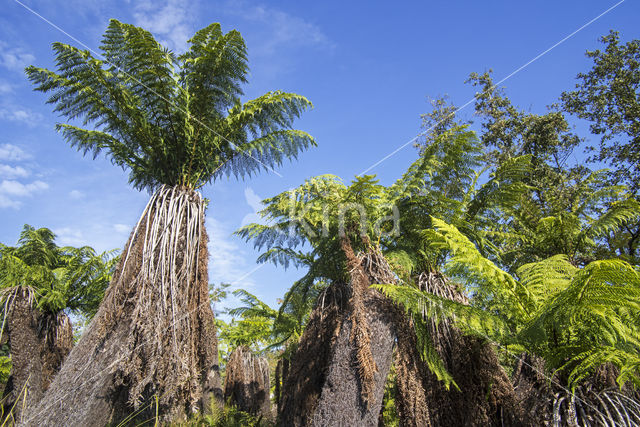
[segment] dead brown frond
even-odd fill
[[[230,355],[226,368],[224,388],[224,397],[225,401],[235,406],[242,411],[261,416],[267,419],[271,418],[270,391],[270,378],[269,365],[266,358],[254,355],[248,347],[242,346],[235,349]]]
[[[525,419],[532,423],[551,425],[555,427],[600,425],[605,426],[640,426],[640,397],[637,391],[627,385],[620,390],[615,380],[618,374],[617,369],[609,364],[600,366],[594,374],[579,385],[573,392],[561,386],[563,379],[557,374],[546,375],[543,359],[523,353],[519,358],[514,371],[513,381],[519,405],[522,409]]]
[[[368,261],[376,257],[368,252],[359,257],[355,255],[348,239],[344,236],[341,241],[341,247],[347,259],[347,264],[350,274],[350,280],[351,297],[349,301],[351,316],[351,332],[350,341],[355,345],[355,352],[362,391],[362,398],[366,406],[372,402],[375,385],[375,374],[378,369],[372,355],[371,348],[370,328],[363,303],[364,294],[369,290],[371,275],[367,275],[364,266],[369,266],[364,260]]]
[[[324,290],[318,299],[309,319],[290,364],[283,363],[282,381],[281,404],[279,411],[279,420],[281,425],[307,425],[309,417],[314,413],[324,385],[334,347],[340,333],[345,313],[347,288],[345,284],[339,283],[333,283]]]
[[[428,427],[432,425],[429,413],[429,404],[422,379],[427,375],[427,369],[417,350],[416,338],[411,319],[407,318],[404,313],[399,312],[396,317],[397,337],[397,346],[394,359],[397,392],[395,398],[396,409],[401,425],[409,427]]]

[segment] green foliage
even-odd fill
[[[502,239],[499,243],[502,249],[504,262],[512,271],[526,263],[538,261],[559,254],[566,254],[571,262],[584,265],[595,259],[618,256],[633,258],[628,256],[626,249],[616,242],[617,236],[640,219],[640,206],[637,201],[627,198],[628,194],[623,186],[611,186],[605,183],[605,171],[596,171],[583,178],[577,178],[572,182],[563,180],[562,185],[567,188],[567,192],[546,192],[546,207],[526,199],[520,203],[506,208],[505,214],[510,216],[508,226],[516,232]]]
[[[242,177],[280,165],[287,158],[295,158],[301,151],[316,144],[310,135],[292,128],[293,120],[312,105],[307,99],[296,94],[274,91],[244,103],[240,99],[248,71],[246,47],[240,34],[236,30],[223,34],[219,24],[212,24],[197,32],[189,41],[189,49],[179,56],[160,45],[149,32],[137,27],[111,20],[100,46],[103,59],[96,58],[89,52],[61,43],[53,43],[57,72],[31,66],[26,69],[28,77],[35,85],[35,90],[51,94],[46,102],[55,105],[54,110],[71,121],[80,121],[82,127],[71,124],[58,124],[57,128],[69,143],[85,154],[91,154],[95,157],[104,151],[114,164],[129,170],[129,181],[137,188],[153,189],[163,184],[197,188],[224,174]]]
[[[519,280],[501,270],[480,254],[462,233],[453,227],[436,220],[438,231],[452,252],[448,265],[453,273],[467,281],[467,285],[475,289],[474,303],[507,322],[515,335],[505,342],[544,358],[549,369],[566,372],[567,384],[574,387],[590,375],[603,363],[613,363],[620,371],[618,381],[621,386],[628,381],[638,385],[640,373],[637,355],[640,350],[640,273],[624,261],[615,259],[595,261],[580,269],[571,264],[566,256],[556,256],[540,262],[522,266],[518,271]],[[492,329],[488,328],[486,335],[500,342],[501,338],[491,334]],[[419,308],[407,301],[407,306],[414,311]],[[460,316],[461,326],[466,326],[465,318]]]
[[[608,35],[602,37],[601,41],[605,46],[604,50],[587,51],[585,55],[593,61],[592,69],[585,73],[579,73],[577,77],[579,81],[573,91],[564,92],[561,97],[562,105],[565,110],[591,122],[590,130],[595,135],[600,135],[600,146],[592,149],[596,152],[590,161],[604,161],[614,168],[610,176],[614,183],[626,183],[636,195],[640,188],[640,94],[640,40],[633,40],[621,45],[619,33],[611,30]]]
[[[210,302],[212,303],[212,307],[214,314],[216,318],[221,314],[221,311],[216,308],[216,304],[224,300],[228,297],[228,288],[232,285],[227,283],[219,283],[221,285],[209,284],[209,292]]]
[[[241,305],[226,312],[234,318],[228,323],[221,320],[216,320],[218,326],[221,352],[225,353],[243,345],[248,347],[255,351],[270,351],[287,347],[297,342],[301,335],[309,313],[311,309],[308,299],[293,291],[289,291],[284,302],[279,310],[273,309],[254,295],[243,289],[238,289],[232,293],[236,298],[240,299]]]
[[[640,375],[637,355],[640,350],[639,316],[640,312],[640,273],[623,261],[617,260],[604,260],[592,262],[573,276],[570,284],[541,306],[520,332],[520,340],[540,354],[553,366],[560,367],[569,373],[569,383],[575,385],[592,373],[603,363],[611,362],[625,373],[617,379],[621,385],[628,380],[639,385]]]
[[[356,177],[348,187],[336,176],[326,175],[309,179],[303,185],[264,201],[265,209],[261,212],[268,225],[250,224],[236,233],[260,248],[268,248],[257,261],[308,268],[306,274],[291,287],[280,310],[281,320],[295,298],[299,303],[296,318],[301,326],[321,287],[330,282],[346,283],[349,279],[344,254],[340,245],[340,236],[348,236],[355,251],[366,250],[370,242],[378,242],[398,277],[410,282],[412,274],[428,271],[443,264],[448,249],[436,244],[440,237],[428,234],[434,225],[429,212],[440,213],[463,228],[477,241],[489,247],[484,228],[493,221],[492,214],[503,204],[518,198],[528,187],[522,184],[522,176],[529,171],[529,156],[512,158],[491,174],[485,184],[478,186],[479,177],[484,173],[481,160],[481,147],[476,135],[463,126],[456,126],[422,147],[420,157],[399,180],[389,187],[382,186],[371,176]],[[430,318],[415,314],[414,318],[420,351],[424,360],[433,372],[448,385],[452,381],[433,345],[425,323]],[[423,313],[430,306],[429,315],[441,320],[449,317],[454,309],[450,301],[436,300],[415,300],[421,305],[417,312]],[[495,322],[494,328],[502,332],[504,322],[484,316],[482,311],[467,306],[463,308],[470,331]],[[311,250],[305,253],[294,248],[309,245]],[[416,296],[411,293],[406,301]]]
[[[405,271],[421,272],[439,268],[444,260],[442,251],[431,245],[423,232],[432,228],[431,216],[442,218],[455,225],[481,247],[484,254],[495,254],[497,251],[490,238],[500,233],[505,235],[499,213],[521,199],[522,194],[531,190],[523,181],[530,170],[530,156],[526,155],[509,159],[488,175],[487,165],[482,162],[482,147],[476,135],[463,125],[451,129],[422,145],[420,158],[411,165],[408,170],[388,191],[393,194],[400,213],[400,233],[385,243],[392,258],[398,258],[406,266],[408,260],[413,260],[413,265]],[[482,185],[478,184],[481,179],[485,181]]]
[[[3,354],[0,358],[0,384],[6,384],[9,378],[11,371],[12,366],[10,357]],[[8,355],[8,350],[3,352]]]
[[[386,380],[380,418],[382,426],[389,427],[400,427],[400,421],[396,409],[396,403],[395,401],[397,393],[395,367],[392,365]]]
[[[213,398],[207,409],[201,414],[194,416],[185,422],[171,423],[168,425],[178,427],[198,427],[202,426],[213,427],[265,427],[272,426],[275,424],[270,420],[265,419],[261,416],[256,416],[238,409],[234,406],[226,405],[220,408]]]
[[[96,313],[118,258],[114,256],[114,251],[98,254],[91,248],[87,246],[79,248],[67,247],[59,247],[54,243],[55,235],[46,228],[37,229],[25,224],[16,248],[0,244],[0,289],[12,289],[16,287],[30,288],[34,291],[38,308],[46,312],[55,313],[67,309],[73,312],[90,318]]]
[[[482,141],[488,149],[486,155],[489,161],[498,165],[511,158],[526,155],[531,155],[533,168],[529,183],[536,186],[545,181],[553,181],[562,170],[568,157],[581,140],[570,131],[570,127],[561,111],[551,111],[546,114],[538,115],[522,111],[515,107],[504,93],[503,89],[494,85],[490,70],[482,74],[471,73],[467,83],[480,88],[475,104],[476,115],[480,116],[483,129]]]
[[[448,224],[436,218],[432,218],[436,231],[427,231],[435,245],[443,249],[448,249],[451,255],[447,263],[447,272],[453,277],[463,278],[467,279],[467,287],[474,293],[474,297],[477,303],[484,308],[491,309],[501,309],[507,321],[512,325],[527,316],[531,309],[532,302],[528,290],[510,275],[499,268],[492,262],[483,256],[472,242],[454,226]]]
[[[372,287],[378,290],[395,302],[403,307],[406,312],[413,316],[418,315],[423,323],[425,319],[433,319],[437,324],[448,318],[466,334],[475,335],[482,337],[489,337],[498,342],[506,342],[508,338],[513,332],[508,323],[502,318],[480,308],[453,301],[449,299],[437,296],[431,293],[422,291],[410,285],[373,285]],[[428,352],[423,350],[423,360],[427,360]]]

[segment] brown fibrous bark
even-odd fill
[[[383,398],[385,381],[391,365],[396,334],[393,319],[397,309],[384,297],[368,287],[374,283],[392,283],[395,278],[384,258],[377,248],[372,248],[359,256],[355,255],[348,241],[342,240],[342,249],[346,256],[350,279],[349,286],[334,284],[328,288],[325,295],[318,300],[292,361],[291,369],[283,388],[282,408],[280,421],[281,425],[377,425]],[[326,306],[327,294],[334,303]]]
[[[12,364],[10,376],[4,391],[3,404],[6,414],[11,410],[15,420],[20,420],[24,409],[31,407],[39,402],[73,346],[73,333],[70,319],[64,312],[54,313],[44,313],[36,307],[34,296],[29,289],[17,287],[7,295],[6,329]]]

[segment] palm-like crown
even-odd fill
[[[130,171],[129,180],[136,188],[153,190],[160,185],[181,185],[196,189],[223,174],[241,177],[280,165],[284,159],[296,156],[315,142],[307,133],[292,129],[292,121],[312,104],[303,96],[279,91],[269,92],[253,100],[242,103],[240,99],[248,70],[246,48],[243,38],[236,30],[223,34],[219,24],[212,24],[196,33],[189,41],[191,47],[183,54],[177,55],[160,45],[149,32],[137,27],[111,20],[100,47],[102,58],[98,59],[89,52],[61,43],[53,43],[58,72],[32,66],[26,69],[29,78],[36,86],[36,90],[51,94],[47,102],[55,105],[55,111],[70,120],[80,119],[80,126],[67,123],[56,126],[72,146],[95,157],[104,150],[112,162]]]

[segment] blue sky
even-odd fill
[[[181,51],[195,31],[213,22],[220,22],[225,30],[238,29],[248,45],[251,73],[245,91],[247,100],[275,88],[307,96],[315,105],[296,125],[314,136],[319,145],[277,171],[246,181],[221,181],[205,187],[202,194],[212,200],[206,217],[210,241],[210,282],[228,282],[251,291],[272,305],[301,273],[266,266],[256,269],[257,251],[231,234],[242,224],[254,220],[259,200],[297,186],[306,178],[331,172],[348,181],[412,139],[420,130],[420,114],[428,111],[427,97],[448,94],[458,106],[472,99],[475,90],[464,83],[470,72],[493,69],[496,82],[506,77],[613,6],[614,8],[503,82],[515,105],[540,113],[575,83],[575,75],[590,68],[584,50],[599,48],[598,38],[612,29],[620,30],[623,41],[640,38],[640,6],[637,1],[549,1],[527,2],[501,1],[404,2],[196,1],[112,1],[70,0],[63,2],[5,0],[0,25],[0,243],[14,244],[24,223],[55,230],[60,244],[90,245],[101,251],[122,247],[150,196],[136,191],[127,184],[127,174],[101,157],[93,161],[68,147],[53,128],[59,118],[53,115],[42,94],[33,92],[22,70],[27,64],[54,67],[50,44],[56,41],[97,49],[110,17],[144,27],[170,48]],[[372,169],[385,184],[395,180],[417,156],[412,143]],[[470,119],[472,105],[458,113]]]

